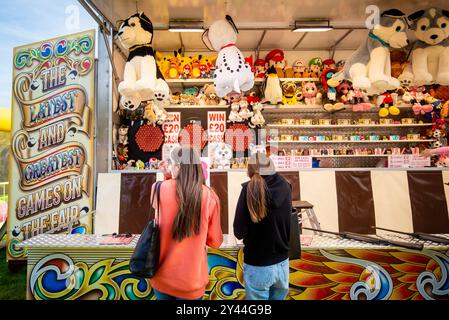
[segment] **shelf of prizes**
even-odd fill
[[[283,7],[263,0],[249,10],[248,1],[230,1],[224,9],[217,1],[197,1],[204,9],[203,33],[170,32],[172,22],[198,8],[175,4],[168,5],[154,1],[108,1],[89,0],[94,15],[111,47],[99,40],[97,60],[95,56],[93,32],[54,40],[15,51],[16,78],[14,109],[23,108],[14,115],[13,132],[25,129],[13,144],[18,165],[14,172],[16,177],[31,160],[71,151],[62,178],[71,177],[57,186],[58,176],[11,183],[22,195],[9,200],[17,205],[8,218],[8,260],[28,258],[27,298],[36,300],[53,299],[155,299],[149,280],[130,275],[128,264],[135,244],[149,217],[151,185],[164,177],[158,167],[179,146],[188,145],[200,152],[207,183],[220,198],[220,220],[225,239],[221,249],[208,249],[209,282],[204,299],[244,299],[242,244],[233,235],[233,222],[241,185],[247,181],[248,159],[256,152],[269,154],[279,173],[292,185],[292,201],[309,203],[301,212],[302,222],[300,259],[290,259],[289,299],[416,300],[448,299],[449,295],[449,155],[429,156],[426,150],[448,146],[449,84],[448,15],[445,1],[434,1],[444,8],[423,8],[419,1],[398,2],[399,8],[389,8],[387,1],[378,1],[382,8],[377,28],[366,27],[366,8],[325,0],[311,5],[291,1]],[[29,110],[31,102],[55,97],[44,90],[59,90],[66,103],[73,102],[73,108],[48,120],[48,109],[35,114]],[[331,17],[326,32],[299,32],[291,11],[303,15],[310,10]],[[53,87],[41,86],[37,74],[48,72],[45,58],[38,67],[30,63],[54,52],[47,45],[55,49],[53,65],[65,61],[74,65],[55,70],[62,82]],[[307,229],[315,219],[322,230],[340,234],[317,233]],[[370,236],[371,242],[344,238],[350,233]],[[422,235],[437,235],[441,241],[422,240]],[[329,7],[338,7],[338,15],[330,14]],[[46,195],[42,189],[52,182],[51,189]],[[30,176],[44,171],[29,170]]]

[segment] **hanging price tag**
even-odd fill
[[[208,125],[208,143],[219,143],[224,142],[224,134],[226,130],[226,111],[209,111],[207,115]]]

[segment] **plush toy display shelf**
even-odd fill
[[[350,128],[391,128],[400,127],[398,128],[407,127],[427,127],[432,126],[432,123],[422,123],[418,124],[375,124],[365,125],[361,124],[353,125],[301,125],[293,124],[295,125],[275,124],[267,124],[266,127],[281,128],[292,128],[313,129],[315,128],[320,129],[320,128],[327,129]]]
[[[331,143],[336,144],[358,144],[362,143],[369,144],[394,143],[417,143],[432,142],[436,140],[432,139],[424,139],[422,140],[376,140],[378,141],[372,140],[355,141],[345,140],[339,140],[317,141],[310,141],[288,140],[284,140],[272,141],[272,143],[289,144],[327,144]]]
[[[226,105],[191,105],[175,104],[171,104],[164,107],[166,109],[209,109],[211,108],[216,109],[220,108],[221,109],[228,110],[230,106]]]
[[[200,79],[166,79],[166,82],[170,85],[177,85],[198,86],[202,86],[205,84],[213,83],[215,79],[209,78],[204,79],[198,78]],[[279,80],[282,82],[304,82],[302,81],[309,82],[318,82],[320,78],[280,78]],[[263,84],[265,81],[265,79],[257,78],[255,80],[255,84]]]
[[[322,105],[264,105],[264,110],[261,112],[270,113],[287,113],[291,112],[298,113],[296,112],[316,113],[337,114],[343,112],[350,112],[356,114],[372,113],[373,112],[378,113],[379,109],[376,105],[372,104],[371,110],[354,112],[352,110],[352,105],[345,105],[345,109],[338,111],[333,112],[329,112],[323,109]],[[412,106],[410,105],[396,105],[402,111],[411,110]]]

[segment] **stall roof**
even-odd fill
[[[242,50],[251,51],[278,48],[285,50],[354,50],[366,36],[366,30],[362,30],[368,17],[366,10],[369,5],[379,6],[380,11],[393,8],[399,9],[408,15],[419,9],[426,8],[431,6],[449,8],[446,0],[421,1],[417,0],[318,0],[256,0],[165,0],[78,0],[89,5],[111,24],[138,11],[144,11],[149,16],[158,32],[154,44],[155,48],[162,51],[169,51],[179,48],[182,44],[186,51],[199,51],[206,50],[200,38],[200,33],[173,33],[167,31],[170,20],[189,19],[196,19],[204,21],[204,27],[208,26],[216,20],[223,18],[225,14],[230,14],[241,31],[239,35],[237,44]],[[332,26],[337,29],[323,33],[291,33],[295,20],[312,19],[314,18],[329,19]]]

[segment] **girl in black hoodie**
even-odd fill
[[[234,235],[239,239],[243,239],[244,247],[244,277],[246,297],[249,300],[284,300],[288,293],[289,265],[289,250],[290,224],[292,211],[292,197],[290,184],[276,172],[272,160],[264,154],[257,153],[250,158],[248,165],[248,174],[250,181],[242,185],[242,190],[237,204],[234,225]]]

